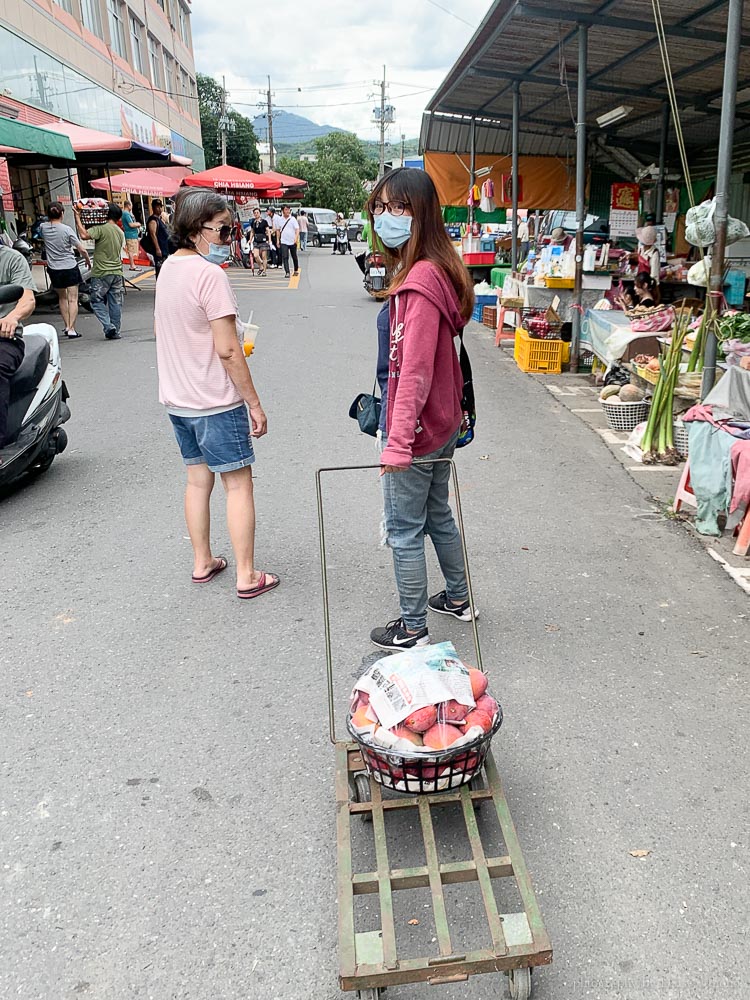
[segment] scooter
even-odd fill
[[[336,225],[335,242],[334,254],[337,249],[340,254],[345,255],[350,248],[349,246],[348,229],[346,225]]]
[[[26,475],[43,472],[50,467],[56,455],[64,450],[68,442],[67,434],[62,426],[71,416],[67,401],[69,396],[61,371],[61,361],[57,333],[50,324],[34,324],[25,327],[23,333],[25,352],[22,363],[10,380],[10,401],[5,445],[0,450],[0,488],[7,486]],[[0,286],[0,305],[17,302],[23,294],[23,288],[16,285]]]
[[[377,297],[387,288],[388,282],[387,272],[383,255],[379,251],[374,251],[368,254],[364,261],[364,286],[367,292],[373,297]]]

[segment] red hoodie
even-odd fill
[[[445,445],[460,426],[463,379],[454,340],[466,323],[460,312],[459,300],[450,280],[439,267],[429,261],[421,261],[414,265],[404,283],[390,299],[390,318],[391,328],[386,428],[388,443],[381,455],[381,464],[407,468],[414,458],[433,452]]]

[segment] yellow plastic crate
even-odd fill
[[[571,289],[575,287],[575,278],[567,278],[552,276],[546,276],[545,281],[546,287],[550,288]]]
[[[538,339],[529,337],[528,333],[521,328],[517,328],[515,337],[514,354],[514,359],[521,370],[525,372],[540,372],[554,374],[560,374],[562,370],[563,341],[556,339]]]

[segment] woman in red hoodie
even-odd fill
[[[378,369],[388,377],[381,381],[383,401],[381,472],[383,487],[387,543],[392,550],[401,610],[401,617],[371,632],[372,642],[380,648],[395,650],[428,644],[427,609],[469,622],[472,618],[460,536],[448,502],[450,466],[429,460],[453,457],[462,419],[461,403],[463,380],[454,340],[471,316],[474,299],[472,282],[446,234],[434,183],[425,171],[403,168],[388,173],[375,188],[367,205],[370,224],[385,247],[395,274],[389,289],[388,336],[381,338]],[[428,599],[424,536],[430,535],[446,582],[446,589]]]

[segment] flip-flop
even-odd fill
[[[257,587],[237,591],[237,597],[244,600],[254,598],[276,588],[281,582],[279,577],[270,573],[263,573]]]
[[[217,563],[210,573],[202,577],[198,577],[192,575],[191,579],[194,584],[203,584],[208,583],[213,580],[216,576],[227,568],[228,564],[227,559],[220,555],[217,559]]]

